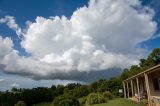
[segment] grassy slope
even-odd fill
[[[48,102],[44,102],[46,103],[42,103],[33,105],[31,106],[53,106],[52,103]]]
[[[117,99],[115,99],[108,101],[108,103],[99,104],[95,105],[91,105],[94,106],[144,106],[142,105],[137,103],[130,100],[126,100],[121,98]]]
[[[144,106],[142,105],[137,103],[130,100],[126,100],[122,98],[120,98],[116,99],[110,100],[106,103],[93,105],[91,106]],[[50,103],[40,103],[42,104],[31,105],[34,106],[54,106]]]

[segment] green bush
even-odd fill
[[[86,103],[87,105],[91,105],[96,104],[105,103],[107,101],[105,99],[101,94],[97,93],[92,93],[88,95]]]
[[[144,104],[142,105],[147,104],[148,104],[148,100],[147,99],[143,99],[142,101],[141,99],[141,104]]]
[[[83,98],[79,98],[79,100],[80,106],[85,106],[87,98],[88,97],[81,97]]]
[[[13,105],[16,106],[25,106],[27,105],[23,102],[25,101],[18,101],[17,104]]]
[[[53,102],[53,105],[56,106],[79,106],[79,101],[77,99],[70,95],[62,95],[57,97],[56,97]]]
[[[108,91],[106,91],[103,93],[103,97],[106,99],[112,99],[113,97],[112,93]]]
[[[61,106],[79,106],[79,102],[75,99],[74,100],[72,99],[65,99],[59,102],[59,104]]]

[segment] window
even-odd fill
[[[155,91],[160,90],[160,77],[156,77],[158,78],[153,78],[153,84],[154,90],[157,90]]]

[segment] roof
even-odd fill
[[[128,78],[125,80],[123,81],[127,81],[132,79],[136,77],[138,77],[144,75],[144,73],[150,73],[155,71],[160,68],[160,64],[157,65],[146,70],[133,76]]]

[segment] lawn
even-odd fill
[[[117,98],[119,99],[114,99],[107,102],[107,103],[92,105],[93,106],[144,106],[141,104],[137,103],[130,100],[123,99],[121,98]]]
[[[115,98],[117,99],[110,100],[106,103],[93,105],[91,106],[144,106],[144,105],[134,102],[130,100],[128,100],[121,98]],[[50,103],[39,103],[41,104],[31,105],[34,106],[54,106]]]
[[[46,102],[42,103],[33,105],[31,106],[53,106],[52,103],[48,102]]]

